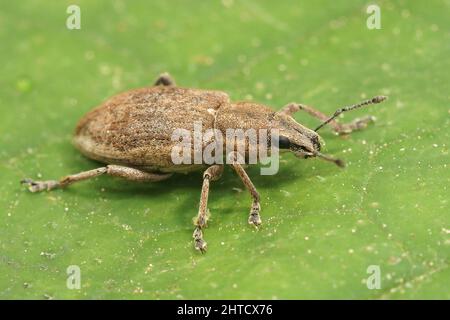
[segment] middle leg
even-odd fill
[[[209,193],[209,189],[210,181],[214,181],[218,180],[221,176],[223,172],[223,165],[212,165],[204,172],[203,177],[203,182],[201,194],[198,214],[194,221],[196,227],[193,234],[194,242],[195,249],[200,251],[203,253],[207,250],[207,245],[203,238],[203,234],[202,229],[206,227],[208,218],[209,211],[207,207]]]
[[[248,220],[248,223],[257,227],[262,223],[260,215],[260,209],[261,211],[260,202],[260,196],[254,185],[241,164],[238,160],[239,155],[235,152],[230,154],[231,165],[239,176],[247,189],[250,193],[252,198],[252,204]]]

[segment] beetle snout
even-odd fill
[[[281,149],[290,150],[296,154],[303,157],[307,154],[313,154],[320,151],[321,147],[320,139],[318,135],[313,135],[309,136],[304,136],[297,139],[293,138],[289,138],[285,136],[279,136],[279,148]]]

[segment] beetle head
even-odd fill
[[[339,166],[343,166],[343,162],[319,153],[322,145],[320,136],[314,131],[305,127],[298,123],[290,116],[289,112],[283,111],[275,112],[271,109],[265,106],[250,102],[237,102],[229,105],[219,111],[216,117],[215,125],[220,131],[225,132],[227,128],[234,128],[253,129],[257,130],[262,129],[268,129],[273,133],[275,128],[278,132],[279,149],[293,152],[296,156],[301,158],[318,157],[333,162]]]
[[[302,157],[308,157],[309,154],[313,154],[320,151],[321,147],[321,138],[317,133],[298,123],[290,116],[280,113],[274,113],[272,124],[272,128],[279,130],[279,148],[282,150],[288,150],[292,152],[297,156]]]
[[[279,149],[284,150],[288,150],[294,153],[297,157],[302,158],[317,157],[332,162],[341,167],[345,166],[343,161],[320,153],[323,139],[314,131],[296,122],[290,115],[285,112],[277,112],[273,114],[272,127],[278,129],[279,133],[278,139]]]

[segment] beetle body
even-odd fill
[[[155,86],[153,87],[131,90],[111,98],[84,116],[79,122],[75,130],[74,141],[75,146],[86,156],[104,163],[137,167],[145,171],[172,172],[184,172],[201,169],[204,165],[174,165],[171,158],[171,151],[176,143],[171,138],[175,129],[182,129],[193,131],[193,121],[201,121],[205,130],[214,126],[215,114],[220,107],[229,104],[229,99],[226,94],[218,91],[188,89],[171,86]]]
[[[251,102],[231,102],[227,94],[219,91],[179,88],[168,74],[162,74],[153,87],[132,90],[115,96],[85,115],[79,122],[75,129],[74,144],[82,153],[88,157],[106,164],[106,166],[66,176],[58,180],[35,181],[31,179],[21,180],[33,192],[66,187],[76,182],[106,174],[136,181],[157,182],[168,178],[174,173],[204,169],[203,180],[198,214],[194,221],[195,227],[193,235],[195,248],[203,253],[206,249],[206,243],[203,239],[203,230],[206,226],[209,214],[207,206],[210,182],[219,179],[223,170],[223,164],[201,162],[175,164],[171,155],[176,142],[173,138],[174,130],[181,130],[195,135],[194,122],[201,122],[201,135],[212,128],[215,132],[207,142],[202,138],[200,147],[202,151],[212,142],[214,146],[229,143],[228,136],[224,141],[217,138],[216,131],[223,133],[229,129],[276,131],[276,144],[281,149],[289,150],[299,157],[319,157],[342,166],[341,161],[320,153],[320,138],[316,131],[328,123],[336,132],[346,134],[365,127],[373,118],[357,119],[347,124],[339,124],[334,120],[340,113],[366,105],[383,101],[385,97],[379,96],[356,105],[337,110],[331,118],[312,108],[304,105],[292,103],[276,112],[265,106]],[[247,160],[250,142],[238,141],[232,138],[231,164],[253,199],[248,220],[251,225],[257,226],[261,225],[260,210],[260,196],[240,162],[237,161],[238,156]],[[313,131],[296,122],[291,115],[298,110],[303,110],[322,121],[321,125]],[[243,154],[233,145],[241,143]],[[189,145],[188,151],[195,152],[195,145]],[[268,147],[259,140],[255,143]]]
[[[79,122],[75,130],[74,141],[75,146],[86,156],[104,163],[128,166],[151,172],[186,172],[203,169],[207,164],[173,164],[171,154],[176,142],[172,140],[172,135],[175,130],[182,129],[189,131],[194,134],[193,122],[198,121],[202,123],[202,133],[208,129],[216,129],[223,133],[228,129],[280,129],[283,135],[289,137],[290,142],[316,149],[320,148],[318,134],[300,125],[288,116],[275,113],[272,109],[259,104],[247,102],[231,103],[227,93],[217,91],[183,88],[172,86],[155,86],[147,88],[136,89],[114,96],[84,116]]]

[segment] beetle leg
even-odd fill
[[[119,177],[123,178],[127,180],[141,182],[156,182],[168,179],[170,177],[174,174],[170,173],[155,173],[143,171],[138,169],[124,166],[116,165],[107,165],[107,169],[106,174],[113,176]]]
[[[328,123],[333,129],[336,133],[341,134],[348,134],[354,131],[364,129],[370,123],[375,121],[375,117],[371,116],[367,116],[359,119],[356,119],[349,123],[341,124],[334,120],[333,120]],[[292,116],[292,114],[300,110],[302,110],[306,112],[312,116],[322,121],[326,121],[329,117],[318,110],[306,105],[294,103],[290,103],[285,106],[278,112],[281,114]]]
[[[296,111],[297,113],[300,109],[299,104],[295,103],[290,103],[286,105],[276,113],[281,114],[292,116]]]
[[[151,173],[128,167],[116,165],[106,165],[108,166],[82,172],[64,177],[58,181],[56,180],[40,181],[36,181],[29,179],[23,179],[20,183],[28,185],[28,189],[32,192],[37,192],[47,190],[47,191],[58,188],[63,188],[76,182],[85,180],[96,177],[103,174],[125,178],[125,179],[135,181],[148,181],[154,182],[163,180],[168,178],[173,174],[165,174]]]
[[[352,132],[353,131],[361,130],[367,127],[368,124],[371,123],[375,122],[376,118],[373,116],[368,115],[364,117],[355,119],[349,123],[341,124],[340,126],[340,130],[336,132],[339,134],[348,134]]]
[[[154,85],[156,86],[160,85],[167,86],[175,86],[176,84],[174,80],[170,75],[170,74],[166,72],[159,75],[159,76],[155,82]]]
[[[194,221],[196,227],[193,234],[194,242],[195,249],[200,251],[203,253],[206,251],[207,245],[203,238],[203,234],[202,229],[207,226],[207,221],[209,217],[209,211],[207,207],[209,191],[209,187],[210,181],[214,181],[218,180],[221,176],[223,171],[223,165],[213,165],[206,169],[203,175],[203,182],[201,194],[198,214]]]
[[[260,209],[261,211],[260,202],[260,196],[254,185],[238,160],[238,156],[235,151],[230,154],[231,158],[231,165],[239,176],[247,189],[251,195],[253,200],[248,220],[248,223],[253,225],[257,228],[262,223],[260,215]]]

